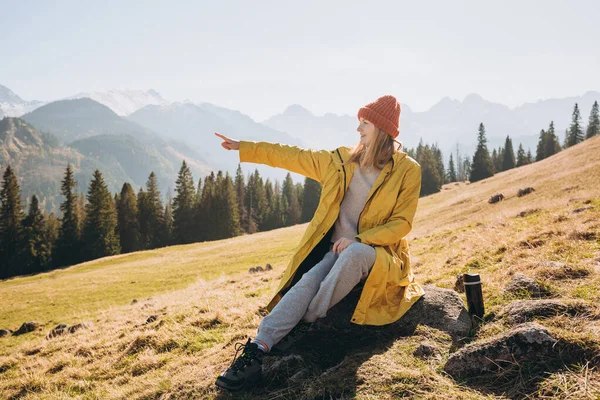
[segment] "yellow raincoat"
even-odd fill
[[[365,206],[359,217],[357,238],[363,243],[373,246],[376,251],[376,260],[363,286],[359,300],[352,315],[351,322],[362,325],[385,325],[398,320],[424,293],[423,288],[415,282],[410,263],[410,253],[406,238],[412,227],[412,223],[417,207],[421,184],[421,166],[404,152],[397,152],[382,170],[371,189]],[[300,147],[264,142],[240,141],[239,152],[240,162],[258,163],[281,168],[306,176],[321,183],[322,187],[320,201],[313,217],[284,273],[276,294],[267,307],[270,312],[289,289],[301,278],[302,274],[320,261],[328,250],[333,226],[338,216],[342,200],[347,190],[357,164],[340,165],[349,159],[351,148],[341,147],[333,151],[304,149]]]

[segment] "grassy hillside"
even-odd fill
[[[233,398],[214,389],[214,378],[232,361],[235,343],[253,335],[286,265],[307,224],[220,241],[180,246],[102,259],[45,274],[0,282],[0,328],[17,329],[22,322],[36,320],[43,324],[39,330],[21,336],[0,338],[0,398],[123,398],[148,399],[171,398]],[[513,274],[520,271],[535,279],[556,299],[579,299],[596,308],[600,297],[600,136],[535,164],[508,171],[476,184],[447,184],[440,193],[421,199],[410,242],[417,280],[452,289],[457,274],[469,271],[481,274],[487,313],[491,315],[515,298],[502,290]],[[600,398],[600,373],[598,369],[600,319],[581,315],[572,317],[558,316],[539,321],[561,340],[575,342],[597,356],[579,365],[567,365],[534,381],[524,371],[514,383],[500,391],[498,387],[474,387],[451,379],[441,370],[450,353],[456,350],[447,334],[428,328],[420,328],[410,337],[400,338],[369,353],[349,354],[338,366],[318,375],[299,379],[288,388],[275,378],[254,391],[235,398],[390,398],[482,399],[535,397],[567,399]],[[59,323],[72,324],[79,322],[92,322],[91,328],[45,340],[46,334]],[[502,320],[489,320],[481,326],[473,341],[484,339],[509,329]],[[434,343],[442,353],[426,360],[413,356],[414,349],[422,342]],[[250,275],[248,267],[270,263],[274,270]],[[501,192],[506,199],[498,204],[487,204],[490,195]],[[534,186],[534,193],[519,198],[516,194],[519,188]],[[566,265],[558,269],[548,267],[547,261],[560,261]]]

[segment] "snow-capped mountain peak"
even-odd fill
[[[26,113],[31,111],[45,104],[45,102],[37,101],[28,101],[24,100],[7,87],[0,85],[0,118],[5,116],[12,117],[19,117]]]
[[[167,105],[171,103],[165,99],[156,91],[152,89],[146,91],[129,89],[112,89],[105,92],[91,92],[79,93],[65,99],[89,98],[107,106],[118,115],[122,116],[126,116],[148,105]]]

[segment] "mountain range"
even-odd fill
[[[152,169],[157,174],[164,194],[172,191],[181,160],[185,159],[191,165],[195,181],[213,171],[222,170],[234,175],[239,161],[238,153],[223,150],[213,132],[218,132],[236,139],[274,142],[318,149],[333,149],[340,145],[353,146],[358,140],[356,116],[328,113],[318,117],[300,104],[291,104],[281,113],[259,122],[240,112],[209,103],[173,102],[164,99],[157,91],[122,90],[82,93],[52,102],[26,101],[5,86],[0,86],[0,116],[21,117],[41,137],[66,154],[87,166],[82,171],[82,180],[86,185],[90,175],[91,164],[104,172],[114,192],[127,180],[135,186],[142,185]],[[476,94],[467,95],[462,101],[445,97],[425,112],[413,112],[407,104],[402,104],[399,140],[403,142],[405,148],[413,148],[422,140],[426,143],[437,143],[446,159],[458,149],[462,156],[474,154],[479,123],[485,124],[490,151],[504,144],[506,134],[511,136],[515,150],[520,144],[535,153],[539,132],[553,120],[561,141],[570,122],[574,104],[578,102],[584,127],[593,102],[600,99],[600,92],[589,91],[580,96],[543,100],[513,108],[486,100]],[[258,169],[264,179],[283,180],[288,171],[261,165],[241,165],[246,174]],[[41,163],[41,154],[52,155],[54,150],[22,152],[21,157],[36,153],[36,163]],[[292,174],[293,181],[299,182],[304,179],[300,175]],[[6,155],[0,162],[0,170],[9,159]],[[17,169],[20,178],[25,179],[24,172]],[[9,154],[8,150],[0,147],[0,153]]]
[[[90,99],[84,98],[50,103],[18,118],[6,117],[0,120],[0,171],[9,164],[13,166],[20,180],[23,198],[27,199],[33,194],[38,195],[42,206],[48,211],[57,211],[60,200],[60,182],[68,163],[73,164],[79,192],[86,192],[94,170],[98,169],[103,173],[105,181],[112,192],[120,191],[122,184],[127,181],[137,188],[144,186],[150,172],[154,170],[164,199],[172,193],[181,163],[185,159],[196,178],[207,175],[213,170],[202,157],[186,144],[172,140],[166,140],[144,127],[118,116],[107,107]]]

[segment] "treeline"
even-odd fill
[[[61,193],[64,199],[60,206],[62,217],[40,211],[37,195],[32,196],[27,214],[23,209],[18,181],[10,165],[4,171],[0,194],[0,278],[40,272],[112,255],[157,248],[170,245],[222,239],[259,231],[264,231],[310,221],[317,207],[321,191],[320,183],[306,177],[304,184],[294,184],[288,172],[281,186],[278,181],[264,181],[257,170],[245,179],[239,165],[234,180],[228,173],[214,172],[199,181],[196,188],[189,166],[183,161],[175,187],[175,197],[163,203],[155,173],[151,173],[144,188],[140,188],[136,194],[130,183],[125,183],[119,193],[111,195],[100,171],[95,170],[86,196],[75,191],[76,185],[72,165],[68,166],[61,184]]]
[[[578,104],[574,105],[570,126],[566,129],[562,147],[555,131],[554,122],[551,121],[547,130],[541,129],[534,159],[530,149],[526,153],[521,143],[515,153],[511,137],[507,136],[504,145],[489,153],[484,123],[479,125],[476,151],[472,157],[462,156],[457,152],[455,159],[452,153],[449,158],[448,166],[445,168],[441,150],[435,145],[423,144],[422,139],[416,149],[407,149],[406,152],[420,164],[422,169],[422,177],[421,196],[432,194],[440,191],[443,184],[452,182],[465,181],[475,182],[492,176],[496,173],[529,164],[536,161],[540,161],[596,135],[600,135],[600,125],[599,106],[596,100],[591,110],[585,133],[581,121],[581,117]]]
[[[125,183],[119,193],[111,194],[100,171],[95,170],[86,195],[75,192],[76,184],[72,167],[68,166],[61,184],[61,193],[65,200],[60,204],[61,216],[41,212],[37,196],[31,196],[28,212],[23,209],[19,185],[13,169],[9,166],[4,171],[0,194],[0,278],[39,272],[111,255],[155,248],[171,245],[221,239],[303,223],[311,220],[319,202],[321,187],[317,181],[306,178],[303,184],[294,184],[289,172],[282,183],[263,180],[257,169],[245,179],[239,164],[234,178],[219,171],[200,179],[196,187],[188,165],[183,161],[175,186],[175,197],[163,203],[155,173],[151,173],[144,188],[139,188],[137,194],[129,183]],[[585,134],[583,130],[578,105],[574,106],[571,125],[566,131],[562,147],[551,121],[547,130],[541,130],[534,160],[530,150],[526,153],[520,144],[515,156],[512,140],[507,135],[504,146],[489,152],[483,122],[479,127],[477,148],[472,158],[457,152],[456,158],[450,155],[448,166],[444,164],[441,150],[435,145],[419,143],[416,149],[405,150],[422,166],[422,196],[440,191],[444,183],[467,180],[475,182],[500,172],[542,160],[562,150],[600,133],[600,120],[597,100],[592,108]]]

